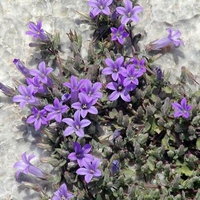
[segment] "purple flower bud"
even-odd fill
[[[10,88],[11,87],[6,86],[0,82],[0,90],[2,90],[2,91],[5,95],[9,97],[13,97],[16,93],[15,93],[14,89]]]
[[[28,68],[25,67],[22,62],[18,59],[14,59],[13,62],[19,71],[26,77],[32,77]]]
[[[61,98],[62,102],[66,102],[65,103],[69,101],[71,99],[71,95],[67,93],[65,94],[63,94]]]
[[[163,77],[163,73],[160,67],[156,67],[155,69],[156,75],[156,79],[159,81],[161,81]]]
[[[119,160],[113,160],[111,164],[110,169],[112,175],[116,174],[119,170],[120,166],[120,164]]]
[[[121,132],[120,130],[115,130],[113,134],[113,141],[114,143],[116,139],[120,136]]]

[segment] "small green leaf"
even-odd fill
[[[150,170],[153,171],[154,171],[155,167],[155,158],[153,156],[149,156],[149,158],[147,160],[147,165],[148,165]]]
[[[185,174],[187,176],[192,176],[193,175],[193,171],[188,168],[188,166],[184,165],[181,166],[183,167],[178,168],[177,171],[178,172],[181,174]]]
[[[172,93],[172,91],[173,91],[171,87],[169,87],[167,86],[162,89],[168,94]]]
[[[111,113],[110,111],[109,113],[109,117],[113,119],[118,115],[118,113],[116,109],[112,109]]]
[[[200,138],[198,138],[196,142],[196,147],[199,151],[200,149]]]
[[[147,123],[146,121],[145,126],[143,130],[143,133],[148,132],[150,130],[151,126],[151,125],[148,121]]]

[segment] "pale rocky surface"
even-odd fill
[[[33,49],[27,47],[31,40],[30,37],[24,34],[27,30],[27,24],[30,20],[35,22],[39,19],[42,20],[44,29],[50,33],[54,33],[60,30],[62,41],[66,42],[67,38],[66,34],[71,29],[83,34],[84,44],[86,47],[90,36],[89,25],[76,23],[80,16],[73,11],[88,12],[87,1],[81,0],[0,0],[0,21],[1,25],[0,38],[0,64],[1,68],[0,73],[0,81],[10,86],[14,86],[13,79],[17,79],[23,76],[16,70],[12,62],[14,58],[18,58],[22,60],[31,68],[36,67],[30,61],[33,56]],[[179,62],[174,60],[172,54],[167,54],[155,62],[161,66],[163,70],[170,70],[173,75],[180,75],[181,66],[187,66],[195,75],[200,76],[199,60],[200,50],[200,27],[199,23],[200,19],[200,4],[199,0],[173,0],[167,1],[161,0],[139,0],[138,3],[144,7],[140,22],[135,29],[135,33],[141,33],[144,37],[140,44],[141,47],[156,39],[167,36],[166,28],[171,27],[178,29],[182,32],[182,39],[185,45],[178,49],[184,53],[184,58],[179,57]],[[26,114],[26,110],[20,111],[18,105],[12,104],[10,99],[4,96],[4,94],[0,93],[0,174],[0,200],[9,199],[17,200],[26,199],[38,199],[38,196],[29,196],[24,192],[19,193],[18,188],[19,184],[15,181],[13,165],[19,159],[21,154],[26,151],[29,153],[33,152],[38,155],[37,148],[32,144],[32,140],[30,136],[24,141],[22,134],[17,128],[21,123],[22,116]],[[40,54],[36,57],[40,60]],[[68,48],[68,43],[66,43],[66,49]],[[83,50],[83,55],[87,52]],[[199,76],[196,80],[200,81]],[[66,53],[70,53],[68,49]]]

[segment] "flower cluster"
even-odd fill
[[[79,175],[85,175],[85,180],[88,184],[90,182],[93,177],[97,177],[101,176],[101,172],[98,168],[100,163],[100,160],[94,157],[90,154],[89,153],[91,150],[91,145],[89,144],[85,144],[82,148],[81,145],[77,142],[75,142],[74,145],[74,151],[76,152],[73,152],[68,155],[68,159],[69,159],[72,161],[77,161],[78,164],[80,168],[75,172]]]
[[[139,83],[138,77],[139,78],[146,72],[145,63],[143,59],[141,60],[136,59],[138,58],[134,58],[130,59],[127,63],[124,62],[124,58],[125,57],[121,56],[115,60],[108,58],[105,59],[105,64],[108,66],[102,70],[102,74],[106,75],[110,75],[113,80],[113,81],[109,82],[106,87],[111,90],[113,90],[109,97],[109,100],[112,101],[117,100],[120,96],[124,101],[129,102],[131,101],[130,92],[134,90],[137,86]]]

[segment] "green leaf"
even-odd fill
[[[200,149],[200,138],[198,138],[196,142],[196,147],[199,151]]]
[[[159,126],[158,126],[153,130],[157,133],[160,134],[163,129],[163,127]]]
[[[146,121],[145,126],[143,130],[143,133],[148,132],[150,130],[151,126],[151,125],[148,121],[147,123]]]
[[[173,91],[171,87],[169,87],[167,86],[162,89],[168,94],[172,93],[172,91]]]
[[[155,167],[155,158],[153,156],[149,156],[149,158],[147,160],[147,165],[148,165],[150,170],[153,171],[154,171]]]
[[[113,119],[118,115],[118,113],[116,109],[112,109],[111,113],[110,111],[109,114],[109,116],[112,120]]]
[[[192,176],[194,171],[190,170],[188,166],[184,165],[181,166],[183,167],[178,168],[176,171],[181,174],[185,174],[187,176]]]

